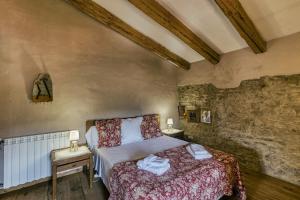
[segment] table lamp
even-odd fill
[[[79,135],[79,131],[77,130],[73,130],[71,131],[70,132],[70,151],[75,152],[78,150],[78,145]]]
[[[167,125],[169,130],[171,130],[174,123],[172,118],[168,118],[167,121]]]

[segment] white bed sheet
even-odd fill
[[[157,153],[168,149],[187,144],[187,142],[179,139],[174,138],[166,136],[159,137],[142,141],[123,145],[115,147],[105,148],[100,148],[94,149],[95,153],[95,168],[99,176],[100,176],[109,191],[109,178],[113,165],[120,162],[126,161],[133,160],[145,157],[150,154]]]

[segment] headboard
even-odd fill
[[[102,119],[95,119],[93,120],[87,120],[86,123],[86,131],[88,131],[90,127],[95,125],[95,122],[99,120],[104,120]],[[158,114],[146,114],[141,116],[140,116],[124,117],[120,119],[124,119],[133,118],[139,117],[142,117],[146,115],[156,115],[157,118],[159,123],[160,123],[160,115]],[[116,119],[114,118],[108,118],[111,119]]]

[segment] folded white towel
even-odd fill
[[[212,156],[209,152],[205,150],[206,152],[207,153],[199,154],[194,154],[189,144],[186,148],[189,153],[197,160],[201,160],[211,158]]]
[[[153,160],[150,164],[153,166],[157,167],[161,167],[165,166],[167,166],[165,165],[169,163],[169,159],[165,159],[158,157],[157,159]]]
[[[165,158],[161,158],[152,154],[150,154],[150,155],[146,157],[142,160],[141,161],[140,163],[139,161],[140,166],[144,166],[149,165],[158,167],[163,166],[165,166],[169,161],[169,159]]]
[[[200,155],[205,154],[207,153],[207,152],[205,148],[201,145],[197,144],[191,144],[189,145],[191,149],[195,155],[202,154]]]
[[[138,168],[144,170],[148,171],[155,174],[159,176],[165,173],[170,168],[170,164],[168,163],[164,166],[157,167],[155,166],[151,166],[151,165],[140,167],[138,164]]]
[[[152,162],[153,160],[157,159],[157,156],[156,156],[152,154],[149,155],[143,159],[143,162],[146,163]]]
[[[153,173],[157,175],[161,175],[167,171],[170,168],[169,159],[161,158],[152,154],[141,160],[140,159],[137,163],[138,168],[141,169],[146,170]]]

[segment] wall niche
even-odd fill
[[[41,102],[49,102],[53,101],[53,92],[52,81],[50,75],[47,73],[41,73],[41,75],[40,73],[35,81],[34,80],[32,95],[32,101],[36,103]]]

